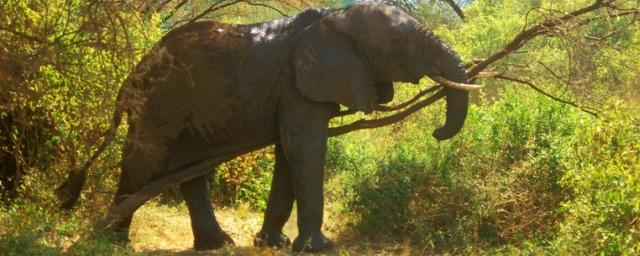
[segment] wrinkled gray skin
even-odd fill
[[[130,126],[123,154],[121,179],[115,200],[116,204],[148,183],[169,173],[178,171],[201,160],[215,157],[223,148],[277,136],[275,172],[262,228],[256,238],[256,245],[283,246],[290,242],[282,233],[282,228],[290,215],[294,201],[298,204],[298,236],[293,243],[293,250],[318,251],[331,248],[331,243],[321,232],[323,217],[323,181],[328,125],[329,120],[338,113],[339,104],[368,113],[378,104],[389,102],[393,97],[392,81],[416,82],[425,75],[441,75],[454,82],[466,82],[466,75],[458,57],[450,48],[410,16],[396,8],[372,3],[364,3],[341,9],[329,10],[309,9],[293,17],[260,24],[235,26],[213,22],[198,22],[187,24],[168,33],[142,61],[124,85],[118,99],[118,107],[127,112]],[[207,177],[201,177],[179,185],[188,206],[197,250],[212,249],[232,241],[216,221],[207,189]],[[462,128],[467,112],[468,92],[447,89],[446,125],[434,132],[434,137],[440,140],[450,138]],[[127,234],[132,216],[117,226],[116,230]]]

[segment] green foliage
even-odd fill
[[[503,97],[490,105],[473,107],[463,133],[450,142],[436,143],[428,136],[434,125],[427,123],[429,114],[423,113],[402,128],[395,127],[382,132],[363,132],[331,141],[336,148],[329,153],[331,168],[348,170],[332,180],[330,186],[340,199],[344,213],[351,215],[351,225],[363,235],[375,240],[401,242],[408,237],[420,247],[428,246],[437,251],[464,252],[471,248],[486,248],[490,245],[505,253],[531,253],[588,254],[592,252],[602,252],[607,255],[635,255],[640,247],[640,232],[637,223],[640,212],[640,172],[640,123],[637,118],[638,109],[620,101],[611,101],[600,118],[594,119],[580,111],[531,92],[509,89],[499,93]],[[389,144],[371,143],[371,136],[395,136]],[[376,159],[374,164],[353,165],[362,159]]]
[[[604,101],[598,99],[616,96],[626,99],[638,100],[640,89],[635,82],[640,78],[638,73],[630,70],[637,70],[640,45],[638,41],[639,26],[632,16],[615,17],[604,9],[588,13],[585,17],[561,26],[555,31],[546,36],[539,36],[523,45],[519,50],[500,59],[487,71],[520,78],[539,85],[544,90],[565,100],[574,101],[587,108],[600,109]],[[465,62],[470,63],[474,60],[481,60],[505,49],[506,45],[520,32],[537,24],[588,6],[596,2],[591,0],[571,1],[558,1],[536,0],[523,1],[507,0],[480,0],[471,2],[465,9],[466,18],[464,23],[454,26],[434,26],[435,33],[453,46]],[[485,93],[493,96],[503,82],[499,79],[482,79],[478,82],[485,84]],[[624,0],[615,2],[621,8],[636,8],[639,3],[635,0]],[[584,26],[580,22],[586,19],[594,19],[598,21]]]
[[[14,204],[14,206],[2,209],[2,215],[0,215],[0,223],[4,228],[0,237],[0,250],[11,255],[44,254],[52,254],[62,248],[61,241],[56,240],[51,244],[52,241],[46,241],[49,231],[52,226],[56,229],[54,232],[65,234],[69,231],[73,232],[78,230],[66,230],[65,225],[59,226],[55,225],[56,219],[50,215],[41,207],[31,204]],[[46,240],[41,243],[40,240]],[[49,244],[49,246],[45,246],[44,244]]]
[[[58,210],[57,200],[54,195],[56,182],[48,178],[46,173],[40,172],[33,172],[26,176],[18,189],[19,196],[8,204],[0,205],[0,246],[0,254],[5,255],[60,255],[63,251],[71,255],[134,255],[132,248],[114,244],[108,234],[103,234],[96,236],[90,234],[90,223],[96,214],[88,211],[66,212]],[[99,207],[100,201],[93,207]]]
[[[400,242],[408,237],[422,246],[429,246],[436,250],[464,250],[463,244],[493,244],[519,240],[523,237],[531,238],[551,230],[559,217],[555,211],[564,197],[558,183],[565,170],[562,162],[567,156],[567,148],[574,128],[583,125],[584,114],[534,93],[510,89],[500,93],[505,97],[490,105],[472,108],[464,132],[449,142],[436,143],[429,135],[435,126],[429,113],[420,114],[403,127],[394,127],[376,135],[393,138],[388,144],[374,143],[361,134],[352,135],[346,152],[330,151],[330,163],[348,163],[345,167],[335,166],[331,168],[353,170],[342,174],[329,186],[341,188],[342,210],[353,217],[353,226],[362,234],[373,238]],[[361,159],[375,159],[375,164],[355,165]],[[331,143],[346,143],[335,139]],[[349,148],[358,150],[350,153]]]
[[[618,100],[610,100],[601,118],[592,127],[577,129],[574,144],[569,154],[573,156],[566,161],[568,171],[562,179],[562,185],[569,190],[571,198],[562,204],[564,218],[554,245],[559,253],[570,253],[587,254],[596,250],[608,255],[637,255],[640,251],[640,226],[638,222],[640,215],[640,121],[637,110]]]
[[[0,253],[4,255],[60,255],[62,251],[70,255],[131,255],[135,254],[131,248],[118,245],[111,242],[111,238],[106,234],[89,238],[84,234],[87,229],[85,221],[76,213],[65,213],[50,211],[56,206],[50,205],[36,205],[24,199],[18,199],[12,205],[0,208],[0,224],[3,228],[0,232]]]
[[[13,139],[0,146],[13,154],[19,170],[17,178],[37,172],[45,172],[50,182],[57,180],[56,186],[61,183],[61,178],[84,161],[100,141],[103,132],[110,123],[114,102],[120,85],[140,58],[163,34],[157,15],[145,16],[140,13],[130,11],[131,5],[126,3],[86,1],[11,1],[0,4],[0,56],[14,62],[17,71],[9,76],[15,77],[4,84],[0,99],[0,109],[9,116],[9,122],[2,121],[2,133],[9,124],[11,129],[18,131]],[[110,147],[95,166],[97,171],[92,173],[88,192],[85,196],[96,198],[101,190],[113,188],[114,180],[96,178],[116,176],[114,167],[120,156],[120,147]],[[27,132],[42,126],[48,127],[50,131],[39,138],[43,143],[31,145],[40,154],[34,155],[20,152],[24,141],[32,140],[37,134]],[[47,156],[47,161],[34,161]],[[117,140],[122,141],[121,133]]]
[[[262,210],[266,209],[266,199],[270,190],[274,161],[273,147],[248,154],[239,157],[216,168],[216,173],[211,185],[212,195],[216,204],[220,205],[233,206],[239,203],[248,203],[254,210]]]

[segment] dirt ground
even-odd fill
[[[221,226],[235,240],[235,246],[228,246],[217,250],[197,252],[192,249],[193,237],[191,232],[190,221],[186,207],[182,205],[173,207],[151,204],[147,204],[136,213],[133,220],[131,232],[132,246],[136,252],[153,255],[293,255],[289,249],[276,250],[267,248],[263,249],[253,247],[253,235],[258,232],[262,221],[262,213],[251,209],[247,206],[241,206],[237,208],[216,209],[216,216]],[[344,224],[339,222],[340,216],[329,211],[325,217],[325,222],[323,230],[327,236],[333,240],[336,246],[336,250],[325,253],[323,255],[420,255],[420,250],[411,247],[408,243],[392,245],[374,246],[362,241],[348,231]],[[284,233],[293,240],[297,234],[295,210],[294,214],[285,226]]]

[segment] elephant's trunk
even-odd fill
[[[447,107],[446,114],[446,121],[444,125],[433,132],[432,136],[438,140],[445,140],[451,138],[459,132],[463,126],[467,115],[469,100],[469,95],[468,91],[445,87]],[[430,52],[436,57],[433,64],[437,67],[438,73],[447,79],[459,83],[467,83],[467,75],[461,60],[457,54],[447,45],[432,34],[430,34],[431,49],[436,52]]]
[[[447,88],[446,91],[446,101],[447,103],[446,120],[445,124],[441,127],[436,129],[431,135],[438,140],[445,140],[451,138],[459,132],[463,126],[467,115],[468,107],[468,101],[469,97],[467,91],[463,91]],[[464,80],[453,79],[449,77],[450,80],[461,82],[466,82],[466,79]]]

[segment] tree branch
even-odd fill
[[[548,20],[531,27],[522,31],[513,38],[505,47],[479,63],[475,65],[467,72],[471,82],[475,81],[477,75],[493,63],[511,53],[518,50],[533,38],[565,23],[579,16],[601,8],[606,7],[615,0],[598,0],[593,4],[581,9],[579,9],[559,18]]]
[[[187,23],[191,23],[196,21],[209,13],[229,6],[237,4],[241,2],[246,2],[243,0],[236,0],[223,4],[222,1],[216,3],[211,5],[211,6],[187,22]]]
[[[44,39],[34,36],[29,35],[25,33],[14,30],[13,29],[1,26],[0,25],[0,29],[1,31],[5,31],[7,32],[25,39],[33,42],[40,43],[46,43],[48,42]]]
[[[635,9],[633,10],[628,10],[622,11],[618,13],[610,14],[606,15],[606,17],[613,18],[622,17],[630,15],[636,15],[640,14],[640,9]],[[594,17],[587,19],[586,19],[577,23],[577,26],[584,26],[590,23],[595,21],[600,20],[604,17],[602,16],[596,16],[598,17]],[[632,21],[629,25],[628,23],[627,26],[628,26],[634,23]],[[634,19],[636,19],[635,16]]]
[[[164,0],[164,1],[160,3],[157,7],[155,7],[153,11],[156,12],[158,12],[162,10],[171,2],[173,1],[171,0]]]
[[[449,4],[460,18],[461,20],[465,20],[465,16],[462,10],[457,3],[453,0],[443,0]]]
[[[262,3],[258,3],[250,2],[251,1],[245,3],[252,6],[258,6],[267,8],[272,10],[278,13],[282,16],[285,17],[289,17],[289,15],[288,15],[282,11],[270,5]]]
[[[529,87],[537,92],[542,94],[554,100],[564,104],[570,105],[579,109],[595,117],[598,117],[598,114],[592,111],[578,105],[576,103],[561,99],[551,94],[546,92],[535,85],[532,82],[519,79],[506,76],[502,75],[496,75],[495,78],[501,79],[505,80],[519,83],[527,85]]]
[[[166,22],[173,17],[178,10],[189,1],[187,0],[183,0],[177,4],[168,14],[166,17],[164,17],[162,21],[163,23]]]
[[[390,116],[379,119],[368,120],[364,119],[359,120],[347,125],[337,127],[333,127],[329,129],[329,137],[337,136],[353,131],[364,129],[368,129],[380,127],[401,121],[407,117],[411,114],[427,106],[432,104],[439,99],[443,98],[446,94],[444,90],[440,90],[435,94],[405,109],[406,110],[399,111]]]
[[[377,111],[393,111],[402,109],[412,104],[424,96],[442,87],[441,85],[436,85],[421,91],[409,100],[402,103],[394,106],[389,106],[379,105],[374,109]]]

